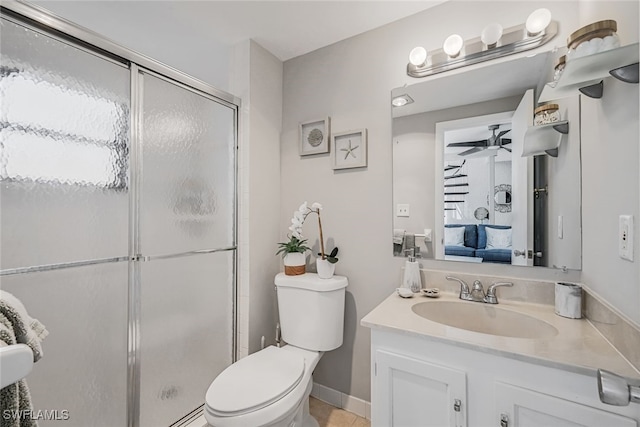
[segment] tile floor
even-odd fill
[[[370,421],[345,410],[337,408],[311,396],[309,404],[311,414],[318,422],[320,427],[370,427]],[[203,415],[190,423],[186,427],[208,427]]]
[[[311,415],[316,419],[321,427],[370,427],[370,421],[345,410],[337,408],[313,397],[310,397],[310,401],[309,403]]]

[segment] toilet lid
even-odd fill
[[[304,359],[301,355],[270,346],[236,362],[223,371],[213,382],[206,393],[206,403],[210,410],[215,414],[222,416],[240,415],[258,410],[280,399],[294,389],[302,379],[305,366]]]

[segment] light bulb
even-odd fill
[[[416,66],[421,66],[425,65],[427,57],[427,52],[423,47],[419,46],[411,50],[410,54],[409,55],[409,59],[410,63]]]
[[[551,13],[547,8],[542,8],[536,10],[529,15],[527,19],[525,24],[527,32],[529,36],[533,36],[538,34],[544,30],[548,26],[551,21]]]
[[[445,41],[443,45],[443,50],[449,57],[454,58],[459,54],[462,48],[464,43],[462,37],[457,34],[453,34],[448,37]]]
[[[496,23],[491,23],[485,27],[482,31],[481,35],[481,39],[484,44],[488,46],[492,46],[496,44],[500,39],[503,33],[503,28],[500,24]]]
[[[392,104],[393,106],[398,107],[406,105],[414,102],[414,100],[407,94],[403,94],[392,99]]]
[[[408,102],[406,98],[399,97],[392,100],[392,104],[397,107],[403,106],[407,104]]]

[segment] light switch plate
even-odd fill
[[[633,238],[634,240],[633,231],[634,226],[633,215],[619,215],[619,230],[618,234],[619,254],[621,258],[626,260],[633,261]]]

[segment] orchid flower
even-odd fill
[[[293,240],[294,239],[298,240],[303,245],[305,241],[302,234],[302,227],[308,215],[314,213],[318,215],[319,234],[321,250],[320,254],[323,260],[326,259],[324,248],[324,243],[322,226],[320,212],[323,208],[321,204],[317,202],[313,202],[310,208],[307,201],[306,201],[301,204],[297,210],[293,212],[293,216],[291,220],[291,224],[288,229],[291,231],[290,243],[280,243],[282,249],[278,252],[287,252],[284,248],[288,245],[298,246],[298,243]],[[303,246],[306,251],[306,246]]]

